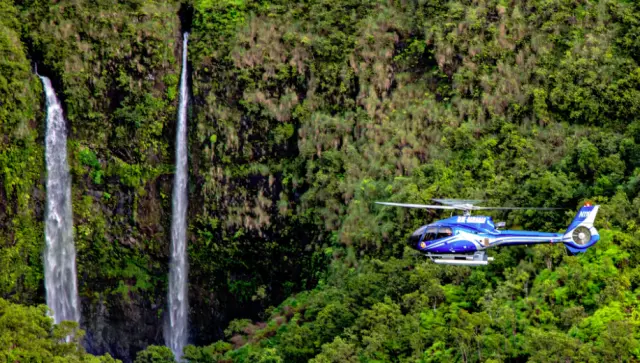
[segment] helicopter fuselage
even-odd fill
[[[456,216],[425,225],[416,230],[409,239],[410,246],[422,252],[441,254],[468,254],[494,247],[504,245],[536,244],[541,243],[556,243],[563,242],[564,234],[532,231],[508,230],[497,230],[491,217],[483,216]]]
[[[486,250],[492,247],[510,245],[527,245],[545,243],[563,243],[570,254],[584,253],[600,239],[597,229],[593,225],[599,206],[586,202],[580,209],[564,233],[552,233],[546,232],[498,229],[490,216],[470,216],[471,211],[492,209],[497,210],[531,209],[540,210],[547,210],[556,208],[504,207],[479,207],[472,205],[478,201],[445,199],[435,199],[433,200],[446,205],[434,205],[388,202],[375,202],[383,205],[409,208],[462,210],[464,215],[447,218],[421,227],[412,234],[408,241],[412,247],[424,253],[435,262],[440,264],[463,265],[485,265],[494,258],[487,256]]]

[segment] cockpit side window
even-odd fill
[[[436,227],[428,227],[426,231],[425,238],[424,236],[423,241],[429,241],[438,238],[437,236],[438,234],[438,228]]]

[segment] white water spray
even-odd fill
[[[188,305],[188,274],[186,250],[187,175],[187,104],[188,100],[187,75],[187,49],[188,33],[185,33],[183,39],[183,51],[179,106],[176,139],[176,167],[173,190],[172,203],[171,250],[171,258],[169,276],[168,309],[169,307],[168,323],[164,330],[165,342],[171,349],[178,360],[180,359],[187,341]]]
[[[55,323],[67,320],[79,322],[80,314],[78,299],[76,269],[76,256],[72,229],[71,178],[67,161],[67,144],[66,126],[61,106],[56,96],[50,81],[47,77],[40,76],[46,93],[47,116],[45,150],[47,175],[46,186],[46,220],[45,235],[46,243],[44,259],[46,296],[47,304],[52,310]]]

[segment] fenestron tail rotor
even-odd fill
[[[572,240],[578,245],[582,246],[589,242],[591,239],[592,235],[588,227],[582,226],[578,226],[572,233]]]

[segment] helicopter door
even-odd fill
[[[453,235],[453,231],[452,230],[450,227],[439,227],[437,235],[437,239],[449,237]]]

